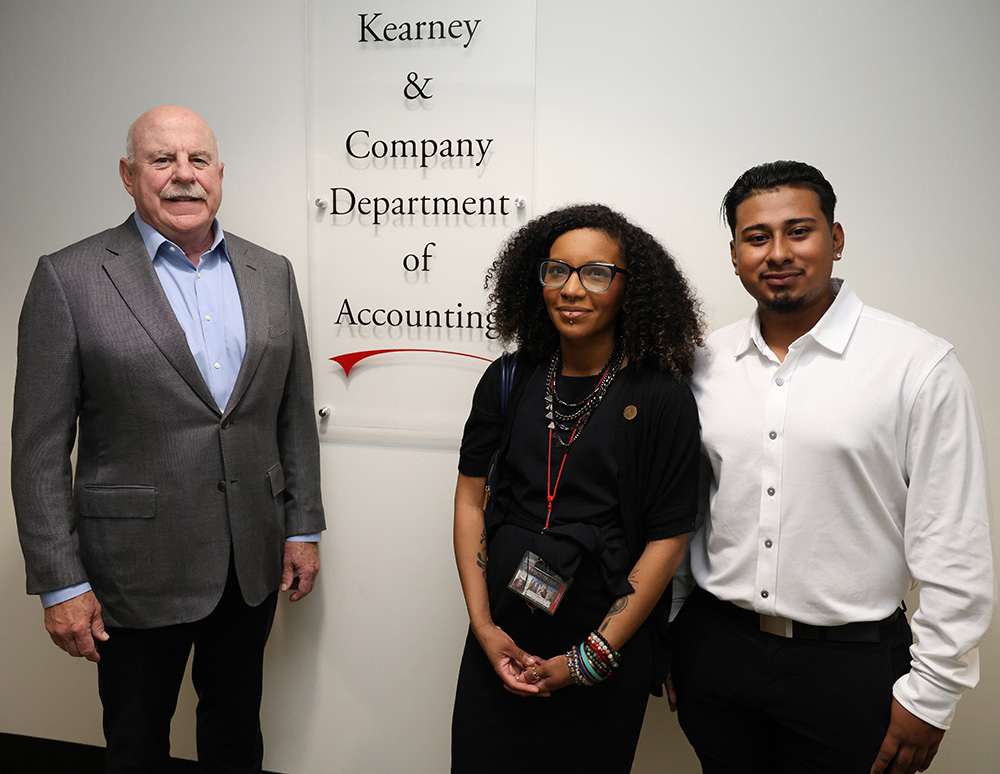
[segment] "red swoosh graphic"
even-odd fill
[[[467,357],[481,360],[492,363],[492,359],[466,353],[432,349],[380,349],[374,350],[362,351],[340,355],[328,359],[338,363],[345,370],[345,376],[349,376],[351,369],[362,360],[372,356],[389,353],[404,352],[428,352],[453,355]]]

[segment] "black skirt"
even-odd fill
[[[589,687],[570,685],[545,698],[516,696],[505,690],[470,629],[461,664],[452,725],[452,774],[509,774],[523,770],[552,774],[590,772],[605,774],[626,774],[631,768],[648,698],[652,657],[652,640],[644,624],[621,650],[623,663],[605,682]],[[546,659],[563,654],[571,647],[580,644],[603,619],[614,601],[594,556],[583,557],[571,585],[555,615],[531,609],[520,596],[506,588],[526,550],[535,550],[544,557],[544,538],[535,531],[503,523],[490,536],[487,580],[493,621],[529,654]]]

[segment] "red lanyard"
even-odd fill
[[[579,428],[579,422],[571,434],[556,478],[555,487],[552,487],[551,480],[551,460],[553,429],[549,428],[547,471],[547,514],[543,532],[549,528],[554,500],[559,484],[570,446]]]
[[[551,519],[553,504],[568,454],[574,439],[578,432],[585,417],[590,413],[586,411],[578,419],[569,439],[565,444],[566,450],[561,462],[554,487],[551,482],[551,466],[553,427],[549,426],[548,443],[547,476],[546,496],[547,502],[547,514],[543,532],[549,528]],[[599,375],[597,383],[587,400],[588,404],[592,401],[607,370],[611,366],[606,365]],[[549,387],[554,392],[554,384]],[[554,373],[551,379],[555,379]]]

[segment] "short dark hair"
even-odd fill
[[[815,192],[820,199],[820,207],[830,227],[834,225],[834,211],[837,198],[832,186],[826,179],[820,170],[803,162],[780,160],[759,165],[745,171],[736,181],[726,194],[722,204],[722,210],[732,233],[735,238],[736,218],[736,209],[743,201],[756,193],[773,190],[782,186],[806,188]]]
[[[625,292],[626,307],[618,316],[618,329],[624,340],[625,351],[631,364],[669,372],[679,380],[691,375],[695,347],[701,344],[703,325],[698,300],[673,258],[653,236],[617,212],[601,204],[580,204],[559,209],[531,220],[508,238],[486,276],[486,286],[490,291],[489,304],[493,311],[495,328],[502,342],[516,344],[520,351],[533,359],[544,359],[559,346],[558,334],[548,315],[538,277],[538,263],[548,257],[552,245],[559,236],[575,229],[597,229],[616,242],[628,271]]]

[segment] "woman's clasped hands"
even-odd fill
[[[494,624],[490,624],[487,628],[476,632],[476,637],[494,670],[502,681],[506,690],[517,695],[548,697],[552,692],[573,683],[564,655],[546,659],[529,654],[518,646],[502,629]]]

